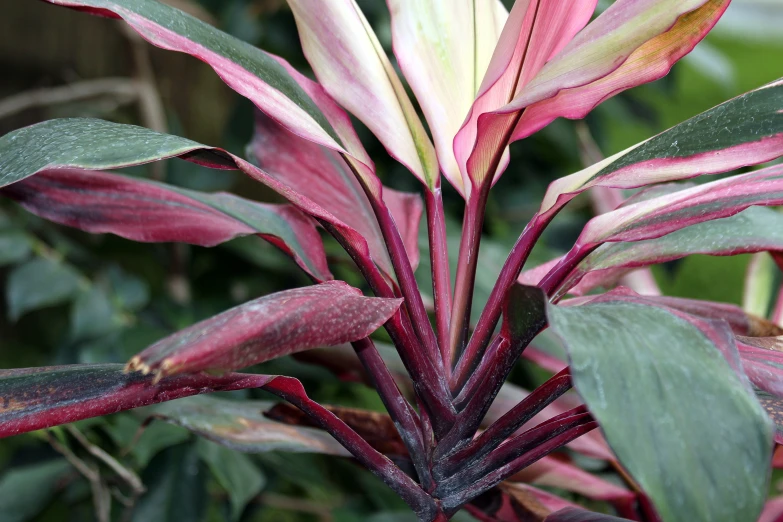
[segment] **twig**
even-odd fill
[[[98,469],[90,466],[85,462],[74,454],[70,449],[58,441],[51,431],[47,431],[47,435],[49,444],[83,475],[89,481],[93,494],[93,501],[98,522],[109,522],[111,510],[111,497],[109,492],[103,483]]]
[[[128,78],[103,78],[94,80],[87,80],[62,86],[29,90],[0,100],[0,118],[5,118],[32,108],[63,104],[88,99],[104,96],[110,96],[116,99],[118,104],[129,104],[140,98],[139,86],[135,80]]]
[[[130,43],[135,72],[135,80],[141,115],[141,119],[145,126],[158,132],[167,132],[168,127],[164,105],[157,87],[157,83],[146,42],[134,31],[122,23],[122,31]]]
[[[131,489],[134,496],[140,496],[146,489],[141,480],[136,473],[121,464],[109,454],[99,447],[93,444],[74,426],[70,424],[65,426],[66,430],[92,455],[104,463],[116,473]]]

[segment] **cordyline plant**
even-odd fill
[[[783,331],[772,322],[724,304],[637,294],[623,285],[599,296],[589,290],[614,288],[632,270],[697,253],[716,255],[783,251],[783,217],[765,206],[783,205],[783,166],[774,166],[699,185],[666,183],[766,162],[783,155],[783,80],[761,87],[550,185],[538,211],[518,238],[475,325],[469,319],[484,213],[490,190],[509,163],[508,144],[533,134],[559,117],[580,119],[605,99],[631,87],[660,78],[710,31],[731,0],[618,0],[594,18],[597,0],[517,0],[509,14],[498,0],[389,0],[395,58],[427,121],[431,139],[394,68],[354,0],[289,0],[316,83],[283,61],[155,0],[48,0],[55,4],[123,20],[154,46],[194,55],[258,108],[256,134],[245,159],[213,147],[139,127],[89,119],[57,119],[14,131],[0,139],[0,187],[28,211],[66,226],[148,242],[177,241],[210,247],[240,235],[257,234],[283,250],[312,278],[314,285],[258,298],[159,341],[124,365],[81,365],[0,371],[0,435],[5,436],[212,391],[262,388],[299,408],[276,407],[269,415],[289,423],[290,444],[353,457],[396,491],[423,521],[446,520],[463,507],[482,520],[598,521],[618,519],[583,510],[542,491],[506,481],[532,471],[554,475],[556,485],[612,502],[621,516],[638,520],[739,522],[756,520],[764,505],[775,432],[771,420],[780,416],[783,387]],[[388,417],[317,404],[295,378],[232,372],[276,357],[349,342],[362,365],[358,369],[340,348],[311,352],[311,358],[347,377],[360,375],[376,388],[388,412]],[[268,205],[225,194],[205,194],[102,171],[176,157],[215,169],[237,169],[281,194],[290,204]],[[423,185],[431,259],[434,303],[433,322],[414,278],[421,199],[383,188],[347,114],[357,117]],[[522,273],[528,255],[546,227],[569,201],[590,188],[603,193],[608,212],[590,220],[567,255]],[[526,355],[557,374],[529,394],[503,383],[531,340],[548,328],[568,350],[569,366],[530,348]],[[452,291],[441,190],[441,174],[461,193],[466,203],[455,283]],[[370,297],[331,276],[317,226],[324,228],[350,254],[375,296]],[[575,451],[613,463],[631,490],[600,481],[550,453],[568,444]],[[368,336],[384,325],[405,368],[394,367]],[[367,432],[386,419],[400,435],[380,440]],[[329,433],[344,449],[323,438],[313,439],[313,425]],[[646,188],[623,200],[614,189]],[[199,432],[228,444],[212,426]]]

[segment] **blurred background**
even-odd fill
[[[145,346],[174,331],[253,297],[309,283],[292,262],[258,238],[245,238],[211,249],[165,244],[137,244],[109,235],[90,235],[45,222],[0,199],[0,368],[76,363],[123,362]],[[96,488],[117,488],[116,477],[92,479],[77,467],[97,468],[89,444],[105,449],[125,467],[139,473],[149,493],[123,493],[125,502],[115,500],[112,520],[176,522],[247,521],[412,521],[403,504],[377,480],[345,459],[299,454],[270,453],[246,455],[205,445],[183,428],[157,421],[142,431],[143,416],[127,413],[77,424],[88,445],[79,445],[74,432],[38,433],[0,440],[0,521],[95,521]],[[53,117],[90,116],[150,127],[242,154],[252,134],[252,105],[226,87],[208,66],[190,57],[150,47],[115,20],[98,18],[35,1],[5,2],[0,27],[0,134]],[[549,181],[582,168],[577,132],[588,129],[603,154],[610,155],[736,95],[783,76],[783,3],[778,0],[735,0],[716,30],[665,78],[606,101],[581,124],[561,120],[512,147],[512,164],[493,192],[488,213],[474,310],[479,310],[508,251],[536,207]],[[165,0],[237,37],[282,56],[308,74],[292,16],[284,0]],[[655,269],[656,280],[666,294],[741,303],[748,255],[728,258],[696,256]],[[238,173],[205,170],[188,162],[172,161],[130,170],[133,174],[203,191],[228,190],[249,198],[277,202],[277,196]],[[373,392],[363,386],[342,383],[326,371],[285,358],[257,368],[264,373],[283,373],[299,377],[311,394],[324,402],[382,410]],[[553,223],[533,261],[543,261],[568,249],[593,211],[589,197],[580,197]],[[371,134],[356,124],[385,184],[401,190],[418,191],[416,179],[391,160]],[[388,51],[391,47],[388,10],[382,0],[359,1]],[[326,240],[334,275],[361,287],[361,280],[337,245]],[[458,242],[462,207],[458,194],[445,190],[450,232]],[[537,379],[533,372],[522,366],[512,377],[521,385]],[[426,236],[422,236],[422,279],[427,280]],[[236,395],[263,398],[259,393],[249,392]]]

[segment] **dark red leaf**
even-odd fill
[[[275,376],[238,374],[231,373],[223,376],[193,375],[174,376],[155,383],[152,376],[124,373],[122,364],[105,364],[101,365],[79,365],[0,370],[0,438],[85,419],[193,395],[215,391],[235,390],[263,386]]]
[[[389,319],[401,304],[401,300],[364,297],[358,290],[341,281],[332,281],[318,285],[275,293],[244,304],[182,330],[154,344],[133,358],[128,364],[128,369],[154,373],[159,377],[182,373],[192,373],[208,370],[231,370],[245,367],[285,355],[320,346],[341,344],[366,337]]]
[[[276,205],[259,203],[225,193],[207,194],[166,185],[161,183],[103,172],[69,168],[46,170],[3,189],[1,193],[16,200],[28,211],[52,221],[94,233],[113,233],[131,240],[146,242],[183,242],[204,246],[213,246],[238,236],[258,234],[293,257],[301,267],[319,281],[332,280],[320,237],[312,220],[290,205]]]

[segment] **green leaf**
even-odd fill
[[[116,445],[124,450],[132,446],[130,453],[141,468],[145,468],[153,458],[161,451],[167,448],[187,441],[192,436],[188,431],[178,426],[166,423],[153,423],[147,426],[136,441],[135,439],[142,423],[131,415],[123,414],[115,417],[113,424],[108,424],[104,428]]]
[[[113,322],[114,312],[112,304],[109,298],[103,290],[95,286],[91,286],[88,290],[81,292],[74,301],[71,313],[71,336],[73,340],[89,340],[98,338],[111,332],[115,326]]]
[[[11,320],[17,320],[27,312],[68,301],[75,296],[80,286],[81,276],[76,270],[66,264],[43,258],[38,258],[15,268],[9,275],[7,290],[8,315]]]
[[[171,447],[154,460],[142,476],[143,483],[147,486],[147,492],[140,500],[134,511],[133,522],[201,522],[206,509],[207,500],[206,487],[206,470],[200,462],[198,454],[193,444]]]
[[[548,313],[550,324],[568,348],[574,385],[603,429],[608,442],[623,464],[651,498],[664,522],[705,520],[731,522],[756,520],[764,502],[772,444],[771,427],[763,409],[735,374],[721,353],[696,325],[663,309],[634,303],[612,301],[571,307],[549,306]]]
[[[63,459],[57,459],[46,462],[15,468],[6,473],[0,481],[0,512],[3,522],[23,522],[29,520],[37,514],[44,508],[56,491],[58,485],[65,474],[71,471],[71,466]]]
[[[261,492],[265,485],[266,479],[256,465],[245,455],[204,439],[199,439],[197,443],[197,450],[202,460],[206,462],[216,480],[230,496],[232,520],[236,521],[240,518],[245,507],[253,498]]]
[[[52,120],[16,130],[0,138],[0,187],[14,183],[49,167],[68,166],[90,169],[109,169],[152,162],[160,159],[194,153],[198,155],[195,159],[188,156],[189,160],[199,162],[199,158],[215,163],[226,164],[226,158],[203,148],[201,144],[184,138],[155,132],[142,127],[122,125],[96,119],[75,118]]]
[[[22,261],[29,256],[31,249],[30,243],[28,237],[22,232],[18,230],[7,230],[5,231],[0,231],[0,266],[11,264]]]
[[[108,277],[113,291],[114,297],[118,300],[121,307],[129,311],[136,311],[142,309],[149,302],[150,296],[149,286],[144,280],[117,267],[111,267],[108,272]]]

